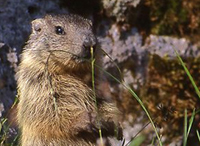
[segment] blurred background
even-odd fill
[[[184,124],[184,111],[187,109],[186,117],[190,118],[194,109],[196,110],[191,130],[188,134],[187,146],[198,146],[200,142],[197,137],[196,131],[200,129],[200,116],[198,112],[200,105],[200,100],[186,73],[177,58],[174,49],[176,49],[188,68],[198,87],[200,86],[200,4],[200,0],[106,0],[0,0],[0,117],[1,121],[0,130],[0,141],[1,145],[16,145],[18,137],[18,132],[15,119],[16,106],[12,104],[16,101],[17,93],[15,76],[20,60],[20,55],[31,31],[31,22],[33,19],[40,18],[47,14],[58,14],[62,13],[67,14],[77,14],[92,20],[94,26],[94,30],[103,49],[108,55],[103,55],[103,64],[104,70],[114,75],[117,79],[122,80],[134,90],[140,98],[149,112],[156,126],[164,146],[183,146]],[[105,74],[99,88],[103,90],[103,95],[116,101],[118,107],[123,114],[120,118],[124,129],[125,144],[132,140],[131,146],[137,146],[158,145],[155,133],[145,113],[137,101],[123,85],[117,82],[111,77]]]

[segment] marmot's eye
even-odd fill
[[[56,31],[55,29],[56,33],[56,34],[60,35],[64,35],[65,34],[64,30],[61,26],[57,26],[55,27]]]

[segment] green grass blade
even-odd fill
[[[192,113],[192,115],[189,121],[189,125],[187,133],[187,138],[188,138],[192,125],[194,120],[195,114],[195,108]]]
[[[3,127],[7,120],[6,118],[2,118],[0,122],[0,131],[1,131]]]
[[[142,135],[140,136],[139,136],[132,141],[129,146],[139,146],[144,142],[145,138],[146,137]]]
[[[183,142],[183,146],[186,146],[187,142],[187,109],[185,109],[184,114],[184,129]]]
[[[200,135],[197,129],[196,131],[197,135],[199,141],[200,143]]]
[[[15,146],[17,144],[15,144],[19,139],[19,135],[16,135],[10,146]]]
[[[173,48],[179,61],[183,67],[191,82],[193,86],[194,87],[197,94],[200,99],[200,92],[193,78],[190,73],[185,64],[181,58],[179,54],[175,48]]]
[[[95,64],[94,51],[92,46],[91,48],[91,59],[92,73],[92,85],[94,98],[96,106],[97,116],[98,119],[97,120],[99,127],[98,126],[99,130],[99,134],[101,145],[103,145],[102,130],[101,129],[99,115],[97,103],[96,97],[95,84]]]

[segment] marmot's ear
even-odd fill
[[[53,18],[52,15],[48,14],[46,16],[45,14],[45,19],[50,20]]]
[[[30,23],[32,23],[32,33],[37,34],[40,32],[41,32],[42,29],[44,25],[44,19],[39,18],[39,19],[34,20]]]

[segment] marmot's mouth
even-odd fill
[[[97,43],[96,36],[95,38],[93,34],[87,34],[83,42],[81,51],[79,55],[84,59],[91,59],[91,57],[94,57],[96,45]]]
[[[83,58],[86,59],[91,59],[92,55],[92,52],[94,57],[95,53],[95,46],[89,46],[91,47],[85,46],[83,46],[83,48],[82,53],[81,53]]]
[[[95,48],[97,47],[93,46],[94,47],[83,46],[81,51],[78,55],[73,57],[75,60],[79,62],[83,62],[88,61],[92,59],[92,56],[95,57]],[[93,56],[92,54],[93,52]]]

